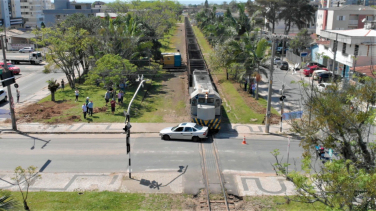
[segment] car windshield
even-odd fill
[[[203,126],[196,124],[194,127],[199,130],[200,130],[204,127]]]
[[[16,67],[13,65],[6,65],[9,67]]]
[[[172,126],[171,131],[174,131],[177,127],[178,129],[178,125],[173,127]]]

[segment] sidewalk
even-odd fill
[[[123,129],[126,123],[86,123],[64,124],[52,125],[36,123],[22,123],[17,125],[18,131],[11,130],[11,123],[0,123],[0,129],[1,133],[6,134],[13,133],[42,134],[120,134],[125,133]],[[222,124],[220,132],[215,136],[222,137],[243,137],[244,135],[257,134],[261,135],[265,134],[265,125],[237,124]],[[131,133],[154,133],[158,136],[160,130],[167,127],[171,127],[180,124],[178,123],[131,123]],[[270,125],[270,133],[279,133],[280,125]],[[285,133],[289,133],[290,126],[284,122],[283,127]]]

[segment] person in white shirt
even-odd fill
[[[86,119],[87,109],[87,107],[85,103],[82,105],[83,116],[84,114],[84,119]]]

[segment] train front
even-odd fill
[[[220,127],[221,121],[221,105],[222,101],[218,93],[214,89],[212,85],[207,72],[195,70],[193,75],[194,85],[194,91],[190,94],[191,101],[190,99],[191,105],[191,113],[192,121],[200,125],[204,126],[208,126],[210,130],[220,130],[221,126]]]

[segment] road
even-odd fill
[[[19,83],[20,99],[21,103],[33,97],[33,95],[47,86],[46,81],[52,78],[57,79],[64,77],[65,74],[61,72],[47,74],[43,73],[44,68],[44,64],[36,65],[32,65],[25,63],[15,65],[21,69],[20,75],[16,75],[16,83]],[[7,102],[0,102],[0,118],[10,118],[9,111],[9,101]],[[16,103],[16,90],[13,85],[11,87],[14,100]]]
[[[32,135],[4,134],[0,140],[0,160],[5,161],[0,163],[0,173],[8,173],[13,171],[15,167],[20,165],[24,167],[32,165],[41,168],[50,159],[49,164],[43,168],[43,173],[112,173],[127,172],[128,166],[128,156],[126,152],[125,135],[92,135],[88,134],[76,135]],[[132,173],[153,172],[176,172],[182,167],[188,167],[183,179],[185,192],[194,193],[204,186],[200,183],[202,176],[199,143],[175,140],[165,141],[157,137],[144,137],[134,134],[131,143]],[[242,139],[215,139],[219,155],[221,169],[225,176],[226,184],[232,191],[237,188],[236,176],[239,172],[252,172],[275,173],[271,165],[276,162],[270,152],[276,149],[280,149],[281,155],[286,159],[287,151],[287,139],[279,136],[255,136],[251,139],[247,139],[248,145],[241,145]],[[300,159],[302,152],[298,140],[292,140],[290,151],[290,161],[296,160],[296,165],[300,167]]]

